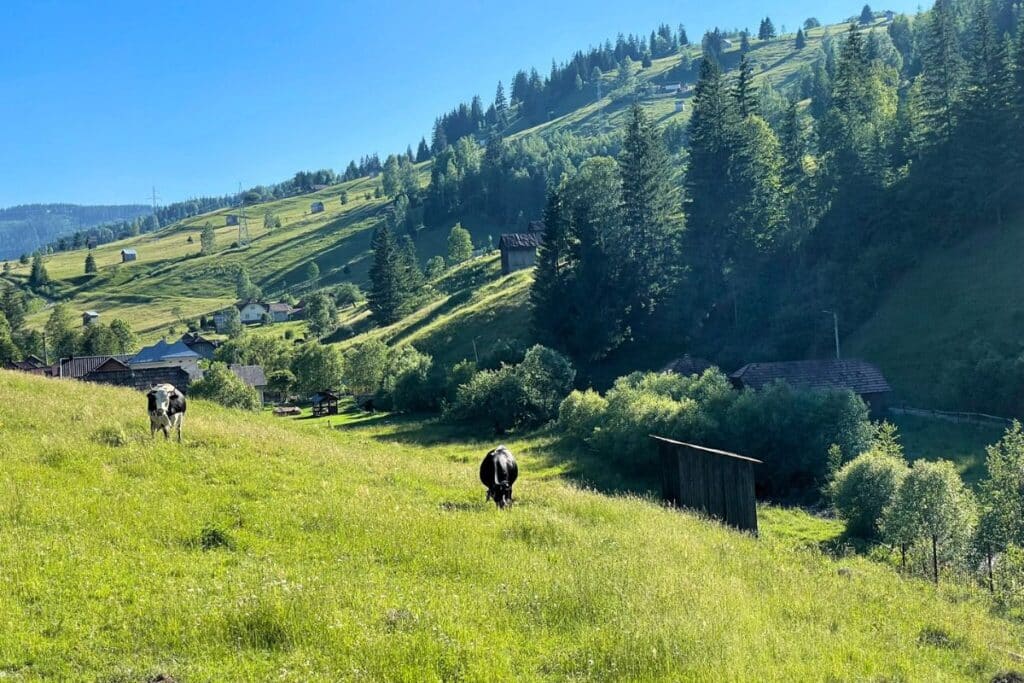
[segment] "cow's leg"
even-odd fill
[[[179,444],[182,443],[183,414],[179,413],[177,416],[177,439]]]
[[[157,430],[158,426],[151,418],[151,439],[155,439],[155,434]]]

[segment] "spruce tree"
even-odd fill
[[[619,161],[622,183],[624,239],[625,243],[623,287],[635,297],[636,305],[632,318],[642,324],[666,298],[677,274],[678,263],[676,257],[681,226],[680,198],[673,177],[669,156],[660,132],[638,104],[631,108]]]
[[[49,281],[49,277],[43,261],[42,253],[37,252],[33,257],[29,280],[29,284],[33,287],[38,287],[46,285]]]
[[[742,118],[757,113],[757,97],[753,83],[753,68],[745,53],[741,58],[733,90],[733,95],[736,101],[737,110]]]
[[[421,138],[418,147],[415,161],[418,163],[424,162],[429,160],[431,156],[430,149],[425,139],[426,138]]]
[[[859,19],[860,25],[867,25],[873,23],[874,19],[874,15],[869,5],[865,4],[860,15]]]
[[[802,28],[798,30],[795,39],[795,49],[798,51],[803,49],[806,45],[806,40],[805,35]]]
[[[920,108],[922,120],[925,126],[924,141],[932,147],[948,142],[956,127],[956,111],[963,71],[963,61],[959,51],[959,41],[956,31],[956,21],[952,0],[937,0],[920,33],[920,48],[922,63],[922,72],[919,78],[920,86]]]
[[[97,272],[97,266],[95,258],[93,254],[89,253],[85,260],[84,270],[86,274],[88,274]]]
[[[399,265],[401,272],[401,282],[404,294],[403,298],[407,300],[418,293],[424,282],[424,276],[419,264],[419,260],[414,241],[410,235],[405,235],[400,239],[399,250]]]
[[[381,225],[374,233],[371,245],[374,257],[369,274],[371,282],[371,287],[367,297],[370,309],[380,324],[387,325],[397,320],[403,303],[404,291],[399,255],[394,238],[386,225]]]
[[[502,129],[508,125],[508,102],[504,90],[503,84],[500,80],[498,83],[494,100],[494,106],[497,118],[497,125]]]
[[[565,295],[569,289],[573,271],[567,262],[569,255],[569,225],[559,190],[554,190],[549,193],[544,211],[545,238],[538,250],[533,283],[530,290],[531,312],[531,322],[534,334],[538,340],[554,348],[565,349],[566,341],[571,333],[570,299]]]

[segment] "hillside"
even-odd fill
[[[100,271],[92,276],[83,275],[85,250],[58,253],[46,259],[49,276],[55,280],[55,294],[66,299],[75,310],[97,310],[108,320],[116,316],[127,320],[147,340],[165,333],[176,321],[171,309],[180,308],[187,318],[213,312],[235,299],[232,269],[243,264],[266,293],[278,293],[303,281],[306,264],[313,259],[319,267],[323,286],[350,279],[361,283],[366,278],[370,233],[382,219],[387,200],[372,198],[380,178],[365,178],[329,187],[322,191],[248,207],[251,246],[244,250],[230,248],[237,238],[237,228],[225,226],[225,216],[238,209],[222,209],[166,226],[157,232],[106,244],[93,250]],[[632,97],[613,97],[614,73],[603,76],[604,97],[595,103],[593,91],[581,91],[559,102],[550,121],[531,127],[520,119],[511,123],[506,133],[508,140],[547,138],[558,133],[585,136],[619,132]],[[791,35],[774,41],[751,40],[750,58],[757,81],[768,78],[775,86],[790,84],[802,64],[810,64],[827,30],[834,34],[845,27],[835,26],[810,30],[804,50],[793,51]],[[691,94],[685,95],[683,111],[676,111],[674,95],[652,92],[639,101],[660,125],[688,120]],[[638,83],[667,83],[683,58],[677,54],[659,59],[635,75]],[[462,221],[480,246],[515,227],[469,216]],[[422,260],[445,252],[446,228],[439,228],[417,235],[417,249]],[[217,253],[200,257],[199,232],[208,220],[217,230]],[[263,214],[268,211],[282,218],[283,227],[268,235],[263,228]],[[120,264],[120,249],[137,249],[140,259],[134,264]],[[738,45],[723,53],[723,66],[731,69],[739,60]],[[12,282],[24,282],[29,268],[13,263]],[[684,52],[692,64],[700,57],[700,47],[694,44]],[[423,185],[428,181],[431,161],[417,166]],[[308,213],[312,201],[324,201],[326,210],[318,215]],[[36,326],[45,321],[45,310],[29,319]],[[346,191],[350,201],[343,207],[338,198]],[[692,70],[683,80],[692,83],[695,75]]]
[[[793,517],[763,509],[763,537],[752,538],[638,498],[609,497],[562,481],[565,453],[544,435],[510,443],[523,466],[515,507],[501,514],[484,501],[476,464],[490,444],[421,421],[354,418],[284,421],[232,412],[196,400],[190,404],[183,445],[149,441],[139,394],[93,385],[84,404],[79,385],[0,371],[5,496],[0,497],[0,632],[0,672],[17,679],[145,680],[162,672],[181,680],[358,678],[372,680],[700,679],[757,680],[979,680],[1013,665],[1002,652],[1024,648],[1024,631],[988,614],[984,597],[901,578],[879,564],[854,557],[835,561],[792,539]],[[72,402],[79,406],[67,422],[48,421]]]
[[[129,220],[151,213],[152,207],[145,205],[110,205],[88,206],[69,204],[33,204],[0,209],[0,260],[17,258],[21,254],[30,253],[52,241],[71,233],[109,222]]]
[[[849,338],[848,347],[851,353],[869,358],[878,363],[902,398],[912,404],[930,407],[951,407],[941,385],[945,366],[952,360],[963,358],[973,340],[983,339],[997,347],[1017,348],[1024,337],[1024,294],[1020,287],[1019,255],[1024,249],[1024,218],[1019,217],[1004,226],[985,230],[961,243],[938,247],[922,255],[917,265],[891,288],[873,316]]]

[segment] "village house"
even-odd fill
[[[171,365],[136,368],[114,356],[109,358],[79,379],[84,381],[119,386],[130,387],[143,391],[157,384],[169,383],[186,393],[193,378],[182,367]]]
[[[227,214],[225,217],[225,226],[238,226],[240,221],[238,214]]]
[[[191,350],[207,360],[211,360],[220,344],[219,340],[212,340],[208,339],[197,332],[189,332],[182,336],[181,341]]]
[[[268,310],[272,318],[273,322],[287,322],[296,314],[297,309],[285,302],[277,302],[268,304]]]
[[[869,407],[873,416],[880,416],[886,411],[891,388],[881,371],[874,365],[859,359],[832,359],[758,363],[747,364],[728,376],[737,389],[749,388],[759,390],[775,382],[783,382],[794,388],[818,390],[849,390],[860,396]]]
[[[34,355],[28,355],[25,359],[18,361],[12,361],[8,362],[3,365],[4,369],[25,372],[32,374],[51,376],[53,368],[45,363],[45,361]]]
[[[82,321],[83,327],[89,326],[94,323],[99,319],[100,315],[98,312],[92,310],[86,311],[82,314]]]
[[[201,377],[199,362],[203,357],[193,351],[180,340],[171,343],[161,340],[155,344],[139,351],[128,363],[132,370],[151,368],[180,367],[193,379]]]
[[[114,359],[127,366],[132,357],[130,353],[125,355],[113,355],[83,356],[62,358],[56,363],[54,376],[65,379],[82,379],[109,360]]]
[[[536,253],[543,240],[545,225],[540,221],[533,221],[529,224],[527,233],[516,233],[502,234],[499,241],[499,248],[501,255],[501,269],[503,274],[508,274],[515,271],[533,267],[536,260]]]
[[[137,253],[135,249],[122,249],[120,253],[121,255],[122,263],[136,261],[137,259]]]
[[[312,214],[323,212],[325,209],[323,201],[317,201],[310,204],[310,213],[314,213]]]
[[[269,314],[269,306],[263,302],[255,301],[248,301],[238,305],[241,323],[246,324],[251,324],[263,322],[263,316]]]
[[[251,365],[231,364],[228,369],[248,386],[256,390],[258,394],[261,405],[264,403],[264,394],[267,382],[264,370],[261,365]]]

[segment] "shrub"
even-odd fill
[[[875,448],[858,456],[840,469],[829,488],[830,497],[837,514],[846,521],[847,532],[852,535],[868,539],[877,537],[880,531],[879,524],[883,511],[892,501],[908,469],[906,462],[898,456]]]
[[[582,441],[588,441],[594,432],[603,422],[608,405],[608,401],[598,393],[590,388],[585,391],[573,391],[562,402],[559,408],[558,422],[560,427],[570,435]]]
[[[388,360],[389,352],[387,345],[377,339],[371,339],[346,351],[343,357],[343,370],[342,377],[345,385],[353,394],[375,394],[381,389]]]
[[[338,286],[335,295],[335,301],[338,307],[345,308],[355,305],[366,300],[366,296],[356,284],[349,282],[345,282]]]
[[[497,369],[504,365],[514,365],[522,362],[525,356],[526,349],[521,341],[513,339],[511,340],[499,339],[492,346],[488,354],[481,359],[480,364],[480,369]]]
[[[443,371],[437,368],[429,355],[415,352],[415,356],[408,357],[392,380],[393,386],[390,399],[393,409],[401,411],[434,411],[440,408],[447,392],[447,379]]]
[[[814,489],[824,481],[828,472],[828,453],[831,445],[836,444],[845,457],[868,450],[872,434],[867,407],[859,397],[849,391],[814,391],[796,390],[780,382],[759,391],[744,391],[727,411],[724,423],[727,427],[727,444],[733,450],[763,461],[757,472],[762,492],[771,495],[801,494]]]
[[[261,406],[259,396],[255,389],[247,385],[233,373],[224,363],[214,362],[204,373],[203,378],[192,385],[190,392],[193,396],[213,400],[227,407],[251,410],[259,410]]]
[[[505,365],[496,370],[485,370],[474,373],[468,382],[458,386],[450,416],[457,419],[491,423],[499,434],[511,428],[536,426],[557,417],[558,406],[572,388],[575,372],[570,363],[564,356],[538,344],[528,351],[522,363],[516,366]]]

